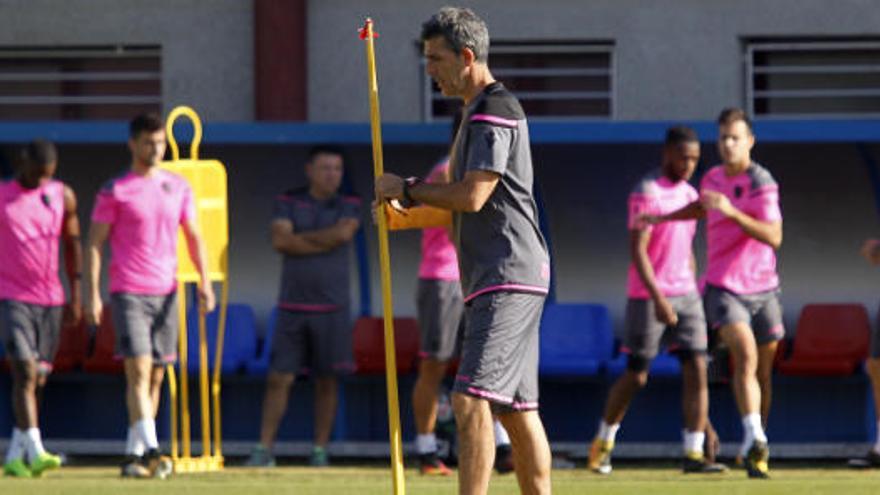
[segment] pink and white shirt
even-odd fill
[[[707,262],[706,283],[739,294],[752,294],[773,290],[779,287],[775,252],[772,247],[747,235],[740,226],[717,211],[711,210],[707,213]],[[745,171],[734,176],[727,176],[723,166],[716,166],[709,170],[701,182],[701,191],[715,191],[724,194],[737,209],[758,220],[768,222],[777,222],[783,220],[779,204],[779,188],[772,176],[765,168],[753,162]]]
[[[9,300],[44,306],[57,306],[65,303],[65,294],[59,278],[59,244],[64,218],[64,184],[55,180],[51,180],[34,189],[25,189],[16,180],[0,183],[0,261],[0,299]]]
[[[176,290],[178,226],[197,217],[191,187],[183,177],[165,170],[157,169],[148,177],[129,172],[106,183],[99,192],[92,215],[92,222],[110,224],[111,259],[109,272],[111,293],[127,293],[149,295],[166,295]]]
[[[650,234],[647,250],[649,260],[654,270],[656,284],[662,294],[669,297],[685,295],[696,291],[696,282],[691,261],[692,253],[692,244],[696,229],[696,220],[671,221],[652,226],[641,223],[638,218],[644,214],[661,215],[673,212],[689,204],[698,199],[698,192],[686,181],[673,182],[656,170],[644,177],[629,196],[629,219],[628,224],[630,230],[648,230]],[[628,274],[628,297],[636,299],[649,299],[651,295],[644,284],[634,263],[630,263]]]
[[[448,228],[444,227],[423,228],[421,248],[422,254],[419,270],[419,278],[431,280],[456,281],[460,279],[458,260],[454,244],[450,241]],[[436,164],[425,181],[429,183],[440,181],[448,171],[449,165],[448,159]]]

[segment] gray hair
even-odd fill
[[[437,36],[442,36],[456,54],[460,54],[464,48],[470,49],[474,54],[477,61],[484,63],[488,62],[489,42],[489,36],[488,29],[484,21],[470,9],[461,7],[443,7],[422,25],[421,39],[422,43]]]

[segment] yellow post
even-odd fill
[[[221,430],[220,378],[228,301],[228,237],[227,174],[223,164],[215,160],[198,160],[198,148],[202,135],[201,121],[193,109],[182,106],[174,109],[168,116],[166,128],[173,161],[163,163],[162,167],[184,176],[192,187],[200,224],[210,228],[200,230],[207,248],[206,265],[210,282],[220,282],[224,285],[219,307],[218,333],[213,373],[209,370],[207,340],[206,315],[198,307],[198,344],[198,367],[202,449],[201,456],[193,459],[191,444],[191,420],[189,408],[188,345],[186,327],[186,283],[200,284],[202,276],[189,259],[184,238],[179,240],[178,265],[180,326],[181,330],[179,344],[180,381],[175,381],[174,369],[169,369],[169,392],[172,399],[172,451],[175,472],[200,472],[221,470],[224,464],[221,442]],[[178,145],[173,134],[173,122],[180,116],[186,116],[192,121],[194,132],[189,159],[181,159]],[[178,451],[182,444],[182,454]]]
[[[211,433],[210,424],[211,420],[209,392],[207,345],[207,333],[205,315],[201,308],[201,304],[197,303],[199,314],[198,330],[199,338],[199,375],[200,407],[200,420],[202,432],[202,457],[210,457],[211,451]]]
[[[228,299],[229,287],[228,278],[223,281],[221,290],[220,309],[217,340],[215,354],[215,358],[211,391],[213,408],[214,448],[214,456],[218,458],[222,456],[221,423],[220,391],[221,387],[221,371],[225,334],[226,316],[228,305]],[[227,263],[228,261],[224,258],[223,264],[224,270],[228,272]]]
[[[391,460],[393,491],[395,495],[405,494],[405,488],[399,406],[393,320],[393,303],[392,298],[390,260],[386,220],[383,209],[384,205],[380,204],[374,216],[377,220],[381,280],[383,303],[385,355]],[[375,61],[373,21],[368,17],[361,31],[361,38],[366,41],[366,51],[371,120],[372,146],[375,178],[383,174],[383,159],[377,76]]]
[[[191,425],[189,405],[188,358],[188,352],[186,312],[186,298],[185,285],[181,280],[178,285],[178,297],[179,339],[179,353],[178,360],[180,372],[180,426],[182,441],[182,457],[187,458],[191,457],[191,435],[190,431]]]
[[[171,414],[170,429],[170,452],[172,460],[176,460],[180,457],[179,446],[178,415],[177,392],[177,379],[173,364],[170,364],[166,366],[166,371],[169,390],[170,416]]]

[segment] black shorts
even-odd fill
[[[354,370],[352,346],[352,326],[348,308],[330,312],[296,312],[279,309],[275,332],[272,342],[269,369],[274,372],[295,374],[308,372],[316,376],[326,376],[348,374]]]

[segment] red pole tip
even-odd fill
[[[373,22],[371,18],[366,18],[364,27],[358,30],[360,40],[367,40],[367,34],[368,28],[372,27]],[[378,33],[373,32],[373,38],[378,38]]]

